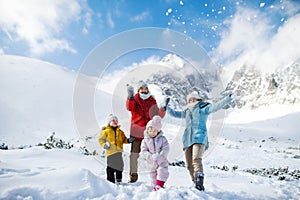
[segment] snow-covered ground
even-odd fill
[[[0,198],[5,199],[300,199],[300,181],[287,174],[283,174],[287,180],[278,180],[279,176],[272,175],[270,178],[245,172],[246,169],[279,168],[288,168],[289,172],[299,169],[300,160],[299,133],[295,132],[287,137],[279,134],[280,129],[275,135],[273,131],[263,130],[264,123],[257,123],[237,125],[225,125],[222,134],[212,152],[204,158],[206,192],[202,192],[195,190],[185,167],[170,166],[170,176],[166,184],[166,188],[153,193],[147,172],[141,172],[139,181],[134,184],[128,184],[128,171],[123,171],[123,185],[115,185],[106,181],[105,164],[92,156],[86,156],[80,153],[75,149],[68,150],[56,149],[47,150],[41,147],[35,147],[23,149],[1,150],[0,175]],[[285,116],[291,120],[299,119],[300,113]],[[272,120],[277,123],[280,118]],[[296,127],[295,123],[289,125]]]
[[[300,138],[298,122],[300,117],[299,106],[288,107],[278,106],[262,108],[254,111],[240,110],[231,110],[227,111],[223,128],[204,158],[205,182],[205,192],[201,192],[195,189],[185,167],[177,166],[169,166],[170,176],[166,183],[166,188],[156,192],[152,191],[147,170],[140,168],[141,172],[138,183],[128,184],[128,157],[129,145],[125,145],[124,153],[125,169],[123,173],[123,184],[116,185],[106,181],[105,166],[105,158],[98,156],[86,156],[79,150],[80,142],[76,142],[78,136],[74,132],[74,123],[70,117],[72,108],[67,106],[72,103],[72,91],[75,75],[56,66],[38,61],[29,60],[17,57],[4,56],[0,58],[1,65],[0,69],[1,105],[1,113],[0,142],[8,145],[9,150],[0,150],[0,199],[108,199],[134,199],[138,200],[143,199],[243,199],[300,199]],[[171,144],[170,152],[180,152],[177,156],[178,160],[184,160],[183,153],[178,145],[176,135],[180,138],[177,121],[167,116],[163,129]],[[36,144],[45,142],[53,131],[57,131],[55,137],[76,143],[73,149],[46,149]],[[97,116],[101,117],[99,122],[103,124],[108,110],[98,110]],[[16,147],[27,145],[33,146],[20,149]],[[174,156],[170,156],[170,162],[175,162]],[[260,171],[267,175],[259,175]],[[140,159],[141,166],[144,160]],[[10,81],[15,82],[9,86]],[[256,170],[255,174],[249,173]],[[99,146],[98,152],[102,152]]]

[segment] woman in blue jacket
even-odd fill
[[[184,110],[180,111],[174,110],[167,106],[167,112],[174,117],[179,118],[185,118],[186,123],[186,127],[183,136],[183,149],[184,151],[188,169],[191,177],[195,185],[198,190],[204,190],[203,182],[204,178],[202,160],[204,152],[208,147],[208,140],[206,123],[207,121],[208,115],[219,110],[226,105],[231,101],[231,94],[222,100],[216,103],[212,104],[205,102],[202,98],[197,91],[194,91],[187,96],[187,105]]]

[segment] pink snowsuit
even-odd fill
[[[141,145],[141,150],[142,154],[146,157],[147,161],[152,164],[150,172],[150,176],[152,180],[153,184],[155,184],[157,179],[158,180],[165,182],[167,179],[169,175],[168,168],[169,163],[168,162],[167,157],[169,150],[169,144],[165,136],[163,136],[163,132],[161,130],[155,138],[151,138],[147,133],[147,131],[145,131],[144,135],[145,137]],[[160,154],[159,155],[157,159],[158,160],[153,160],[152,155],[156,153]]]

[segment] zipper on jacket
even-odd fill
[[[116,131],[118,130],[114,130],[115,134],[115,144],[117,147],[117,132]]]
[[[156,138],[151,138],[153,139],[154,152],[155,155],[156,152],[155,139]]]
[[[191,123],[191,135],[193,132],[193,123],[192,125],[193,121],[192,111],[190,111],[190,115]]]
[[[115,145],[117,148],[117,127],[116,129],[112,127],[111,127],[114,132],[115,139],[114,143],[115,141]]]

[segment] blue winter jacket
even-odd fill
[[[174,117],[179,118],[185,118],[186,122],[186,127],[182,138],[183,142],[183,149],[187,148],[196,143],[203,144],[208,148],[208,142],[206,122],[207,122],[208,115],[219,110],[226,105],[231,101],[231,97],[228,96],[222,100],[218,102],[213,104],[209,104],[205,102],[200,102],[195,105],[192,110],[192,111],[188,108],[184,109],[186,110],[179,111],[171,109],[173,108],[167,107],[167,112]]]

